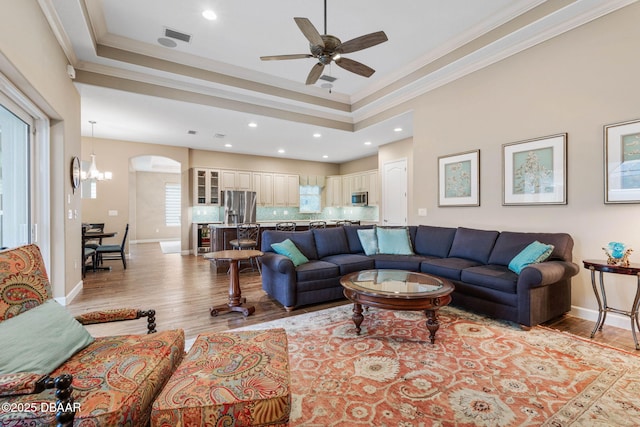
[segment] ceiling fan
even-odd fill
[[[333,61],[343,69],[365,77],[371,77],[375,70],[357,61],[342,56],[342,54],[356,52],[379,44],[389,40],[383,30],[358,37],[343,43],[335,36],[327,34],[327,9],[325,0],[324,5],[324,35],[321,35],[307,18],[295,17],[294,20],[303,34],[310,41],[310,54],[298,54],[267,56],[262,56],[260,60],[284,60],[310,58],[315,58],[319,61],[312,68],[306,80],[307,85],[313,85],[322,74],[324,67]]]

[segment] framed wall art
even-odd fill
[[[503,145],[503,205],[567,204],[567,179],[566,175],[567,165],[567,133],[555,135],[506,144]]]
[[[605,203],[640,203],[640,120],[613,124],[604,126],[604,153]]]
[[[480,206],[480,168],[479,164],[480,150],[471,151],[445,156],[438,157],[439,191],[438,206]]]

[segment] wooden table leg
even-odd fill
[[[356,328],[356,332],[359,336],[361,330],[360,326],[362,322],[364,317],[362,314],[362,305],[358,303],[354,303],[353,312],[354,313],[352,317],[353,320]]]
[[[436,310],[425,310],[427,318],[426,325],[430,333],[430,342],[433,344],[435,340],[435,335],[439,327],[439,323],[437,317]]]
[[[246,298],[241,298],[241,292],[239,274],[239,260],[230,260],[230,268],[229,299],[228,304],[212,307],[210,310],[210,316],[216,316],[221,313],[233,311],[242,313],[245,317],[255,312],[255,307],[253,306],[244,307],[242,304],[246,302]]]

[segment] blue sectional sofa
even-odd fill
[[[567,233],[531,233],[440,227],[420,225],[407,227],[414,255],[375,254],[369,256],[365,254],[357,231],[368,226],[351,226],[292,232],[266,230],[262,235],[261,249],[264,253],[262,259],[262,288],[289,311],[301,306],[343,298],[343,289],[339,282],[341,276],[356,271],[368,269],[397,269],[422,272],[451,280],[455,287],[452,304],[497,318],[516,322],[524,326],[534,326],[570,311],[571,291],[571,278],[579,272],[579,267],[572,260],[573,239]],[[517,275],[508,268],[510,261],[533,241],[554,245],[553,253],[546,261],[528,266]],[[271,245],[290,239],[309,261],[295,267],[290,258],[275,252]]]

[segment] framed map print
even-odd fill
[[[567,204],[566,174],[566,163],[567,133],[555,135],[507,144],[503,144],[503,205]]]
[[[640,120],[608,125],[604,126],[604,153],[605,203],[640,203]]]
[[[438,157],[439,185],[439,193],[438,206],[480,206],[480,186],[479,188],[480,172],[479,159],[480,153],[478,150]]]

